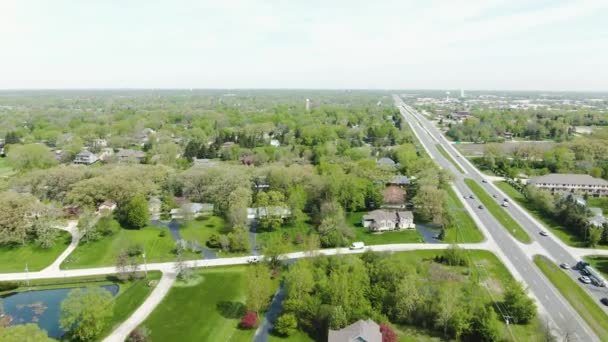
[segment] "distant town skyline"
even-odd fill
[[[2,46],[0,57],[0,89],[194,88],[233,89],[258,88],[287,89],[406,89],[485,90],[576,91],[608,91],[608,47],[605,43],[608,33],[603,17],[608,9],[608,2],[597,0],[567,1],[477,0],[385,1],[358,3],[340,0],[327,3],[322,1],[290,2],[251,0],[221,1],[79,1],[5,0],[0,3],[0,39]]]

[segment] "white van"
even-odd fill
[[[366,245],[362,242],[353,242],[350,247],[350,249],[354,250],[357,249],[363,249],[365,246]]]
[[[504,207],[509,207],[509,202],[505,201],[502,203],[503,208]]]

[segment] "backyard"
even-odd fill
[[[62,269],[87,268],[115,265],[118,255],[130,247],[137,245],[141,245],[146,255],[146,261],[149,263],[174,261],[176,256],[175,253],[176,245],[167,228],[163,228],[152,226],[148,226],[138,230],[132,229],[121,229],[114,234],[93,242],[81,243],[66,259],[61,266]],[[187,250],[185,254],[187,258],[192,259],[202,258],[200,254]],[[140,256],[140,262],[143,263],[143,257]]]
[[[25,272],[26,262],[29,271],[39,271],[50,265],[67,247],[70,243],[71,237],[69,233],[64,231],[60,231],[55,245],[49,249],[42,248],[35,242],[31,241],[24,245],[14,245],[8,246],[4,245],[0,247],[0,272],[6,273],[11,272]]]

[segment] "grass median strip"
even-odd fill
[[[531,241],[530,237],[520,225],[510,216],[508,212],[503,209],[482,187],[473,180],[468,178],[464,180],[467,185],[496,219],[518,240],[525,243],[530,243]]]
[[[440,144],[436,144],[435,146],[444,157],[451,162],[460,173],[464,174],[464,170],[462,168],[447,152]]]
[[[534,262],[541,270],[545,275],[567,300],[578,313],[582,317],[598,336],[603,341],[608,341],[608,317],[599,306],[592,297],[571,278],[553,262],[545,257],[538,255],[534,257]]]
[[[476,243],[484,240],[483,234],[479,229],[468,212],[464,209],[464,205],[456,193],[450,188],[448,188],[448,193],[447,204],[450,211],[450,214],[453,220],[451,229],[447,229],[445,239],[444,237],[444,242],[453,243]]]

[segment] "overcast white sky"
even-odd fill
[[[604,0],[431,0],[363,1],[349,0],[267,1],[245,0],[190,1],[168,0],[0,0],[0,88],[364,88],[578,90],[608,91],[608,1]]]

